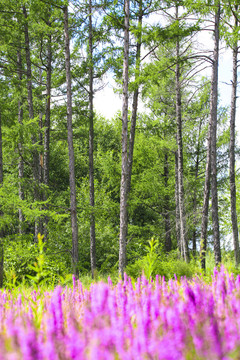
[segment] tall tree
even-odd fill
[[[136,3],[138,3],[137,26],[136,37],[136,44],[135,67],[135,87],[133,95],[132,109],[131,120],[131,124],[129,136],[129,140],[128,163],[127,191],[129,195],[131,185],[131,180],[133,160],[134,143],[135,139],[135,135],[137,116],[138,107],[139,89],[139,78],[141,58],[142,36],[142,24],[144,13],[147,8],[143,10],[143,2],[144,1],[140,0]]]
[[[50,32],[47,35],[47,56],[46,73],[47,71],[46,80],[46,96],[45,113],[44,136],[44,146],[43,167],[43,181],[47,188],[49,187],[49,173],[50,151],[50,144],[51,112],[51,97],[52,63],[52,39],[51,28],[50,15],[51,13],[49,9],[49,13],[47,16],[46,24]],[[45,216],[44,227],[44,240],[47,241],[48,235],[48,222],[49,220],[47,216]],[[44,195],[44,200],[46,201],[48,197],[45,188]]]
[[[210,114],[208,134],[207,157],[205,176],[204,196],[202,213],[201,236],[201,247],[200,252],[202,269],[206,269],[206,259],[207,237],[208,215],[210,191],[211,186],[212,206],[212,217],[213,227],[214,247],[215,263],[219,264],[221,261],[220,236],[219,231],[218,206],[217,179],[217,169],[216,146],[217,124],[218,92],[218,74],[219,52],[219,33],[220,11],[220,4],[215,0],[214,5],[215,12],[214,19],[214,47],[212,63],[211,95],[210,102]]]
[[[183,252],[182,255],[185,261],[188,262],[189,260],[189,256],[187,236],[186,227],[185,215],[184,196],[183,170],[183,161],[182,128],[182,120],[181,97],[180,69],[180,45],[179,34],[176,41],[176,60],[175,79],[176,85],[175,83],[176,91],[176,112],[177,134],[177,146],[178,162],[177,160],[178,168],[177,166],[178,175],[177,179],[178,181],[178,200],[179,210],[180,232],[180,238],[181,248]],[[179,9],[177,4],[176,7],[176,21],[179,22],[179,13],[178,15]]]
[[[235,261],[237,267],[240,263],[240,253],[239,244],[238,227],[238,223],[236,207],[236,193],[235,170],[235,140],[236,108],[237,93],[238,75],[238,45],[238,26],[239,28],[238,13],[239,5],[236,5],[233,11],[234,20],[233,37],[234,35],[232,51],[233,57],[233,66],[232,89],[231,102],[230,125],[230,134],[229,157],[230,155],[229,161],[230,183],[231,207],[231,213],[232,229],[234,249]]]
[[[127,191],[128,169],[128,83],[129,73],[128,75],[129,67],[129,0],[124,0],[124,49],[123,72],[123,96],[122,119],[122,160],[121,175],[120,198],[120,224],[119,247],[119,275],[123,278],[124,273],[124,269],[126,265],[126,246],[128,225],[127,204],[128,195]]]
[[[166,192],[164,196],[163,213],[164,220],[165,226],[165,250],[169,253],[172,249],[171,230],[171,225],[169,211],[170,206],[169,205],[170,200],[169,197],[168,191],[169,173],[169,169],[168,154],[167,150],[165,150],[164,159],[164,175],[163,173],[164,178],[165,190]]]
[[[217,143],[216,139],[217,133],[217,119],[218,97],[218,74],[219,52],[219,34],[220,12],[220,3],[217,1],[215,1],[215,12],[214,35],[214,50],[213,59],[212,78],[211,101],[211,165],[211,181],[212,209],[213,237],[214,237],[214,249],[215,263],[218,264],[221,262],[220,233],[219,232],[218,204],[218,198],[217,175],[217,151],[216,147]]]
[[[24,172],[23,151],[22,140],[21,137],[18,145],[19,155],[18,169],[19,183],[19,198],[23,201],[25,197],[24,194],[24,189],[23,184]],[[19,88],[21,94],[22,69],[22,64],[21,45],[20,47],[17,51],[17,66],[18,72]],[[18,121],[20,126],[22,126],[23,116],[22,102],[21,98],[19,98],[18,103]],[[19,235],[23,234],[23,228],[24,218],[23,213],[21,207],[18,211],[19,215]]]
[[[95,204],[94,181],[94,160],[93,156],[94,146],[94,127],[93,120],[94,122],[93,99],[94,94],[93,87],[93,37],[92,14],[92,0],[89,0],[89,36],[88,53],[89,75],[89,174],[90,196],[90,251],[91,267],[92,277],[93,279],[96,267],[96,255],[95,232],[95,217],[94,210]]]
[[[34,116],[33,95],[32,72],[31,56],[30,47],[29,31],[28,24],[28,16],[26,8],[24,4],[22,8],[24,18],[25,20],[24,25],[25,47],[26,64],[27,68],[26,72],[27,74],[27,97],[29,114],[29,118],[34,122]],[[39,157],[38,152],[36,148],[37,140],[36,136],[33,133],[32,138],[33,147],[32,154],[33,154],[32,165],[34,185],[34,200],[38,202],[39,196],[39,187],[38,189],[39,181]],[[37,236],[39,231],[38,226],[38,221],[35,220],[35,242],[37,242]]]
[[[72,116],[72,93],[71,78],[70,55],[70,43],[69,36],[68,13],[68,6],[63,6],[64,20],[64,24],[65,46],[65,64],[66,72],[67,94],[67,118],[68,140],[69,164],[69,174],[70,196],[70,207],[71,217],[72,239],[72,256],[73,272],[77,277],[78,275],[78,237],[77,208],[76,194],[75,173],[75,162],[73,142]]]

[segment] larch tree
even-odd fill
[[[128,95],[129,63],[129,0],[124,0],[124,48],[123,71],[123,95],[122,118],[122,157],[121,174],[120,197],[120,224],[119,247],[119,275],[123,278],[124,273],[124,269],[126,265],[126,247],[128,224],[127,202],[128,196],[127,190],[128,170]]]
[[[25,53],[26,60],[27,86],[27,97],[28,105],[29,117],[34,123],[34,116],[33,93],[32,73],[31,54],[30,45],[29,30],[28,21],[29,19],[25,5],[23,5],[22,10],[25,21],[24,21]],[[32,166],[34,185],[34,200],[37,201],[39,200],[39,155],[37,150],[36,145],[38,141],[36,135],[37,134],[32,134],[32,142],[33,146],[32,155]],[[37,220],[35,220],[35,242],[37,242],[37,238],[39,230],[39,225]]]
[[[68,6],[63,6],[64,20],[64,24],[65,46],[65,63],[66,73],[67,95],[67,118],[68,142],[69,164],[69,174],[70,196],[70,208],[71,218],[72,240],[72,257],[73,273],[78,277],[78,257],[79,259],[78,250],[78,234],[77,211],[76,189],[75,178],[75,160],[73,142],[72,116],[72,93],[71,76],[70,53],[69,25],[68,24]]]
[[[212,207],[212,220],[213,226],[214,248],[215,263],[218,265],[221,261],[220,235],[219,230],[218,203],[217,171],[217,148],[216,150],[217,142],[217,121],[218,111],[217,113],[218,105],[218,74],[219,52],[219,33],[220,11],[220,3],[215,0],[215,12],[214,35],[214,51],[213,58],[212,79],[211,98],[210,102],[211,106],[210,114],[211,118],[211,185]]]
[[[201,246],[200,250],[201,266],[205,271],[206,265],[207,233],[210,190],[211,188],[212,206],[212,217],[213,229],[214,247],[215,263],[219,264],[221,261],[220,236],[219,231],[218,206],[217,174],[217,159],[216,144],[217,128],[218,106],[218,74],[219,52],[219,34],[220,12],[220,4],[215,0],[214,5],[215,12],[214,13],[214,48],[212,62],[211,96],[210,99],[210,113],[208,134],[207,147],[207,155],[205,175],[204,195],[202,212],[201,235]]]
[[[96,269],[96,250],[95,227],[95,213],[94,215],[95,207],[95,203],[94,180],[94,159],[93,155],[94,149],[94,119],[93,98],[94,94],[93,85],[94,76],[93,71],[93,36],[92,13],[92,0],[90,0],[88,5],[89,9],[89,13],[88,18],[89,23],[88,50],[88,55],[89,77],[89,187],[90,209],[90,254],[91,268],[92,278],[94,278],[94,274]]]
[[[232,13],[234,20],[234,24],[232,30],[233,39],[232,42],[232,58],[233,64],[232,71],[233,75],[232,80],[231,108],[230,117],[230,133],[229,156],[229,175],[230,185],[231,207],[231,212],[232,230],[233,240],[235,260],[236,267],[240,264],[240,251],[239,246],[238,223],[236,205],[236,186],[235,161],[236,139],[235,126],[236,128],[236,104],[237,96],[238,74],[238,59],[239,45],[238,47],[239,39],[239,6],[236,2],[235,6],[231,7]]]
[[[187,263],[189,260],[189,256],[187,236],[185,215],[184,196],[183,170],[183,155],[182,132],[182,121],[181,98],[180,65],[180,44],[179,37],[177,34],[176,45],[176,59],[175,78],[176,100],[176,110],[177,138],[177,154],[178,158],[177,165],[178,163],[177,170],[178,174],[177,178],[178,182],[178,200],[179,210],[180,232],[180,241],[182,253],[182,256]],[[177,4],[176,7],[176,21],[179,22],[179,9]]]

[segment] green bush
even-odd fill
[[[157,274],[165,277],[166,280],[168,280],[175,277],[180,278],[185,276],[189,278],[193,277],[196,273],[201,273],[198,263],[193,259],[188,264],[182,260],[178,258],[177,252],[173,251],[166,255],[156,240],[152,239],[146,247],[147,253],[142,259],[138,259],[135,263],[128,265],[126,269],[127,274],[135,279],[143,273],[149,279],[150,277],[154,278]]]
[[[41,266],[39,277],[39,281],[44,278],[46,282],[51,283],[59,281],[60,278],[69,272],[64,263],[59,261],[52,257],[51,251],[40,241],[36,244],[26,237],[14,240],[6,247],[4,255],[4,285],[9,287],[21,284],[22,282],[31,285],[36,277],[37,271],[36,273],[37,266]],[[39,265],[39,258],[43,263]],[[44,259],[40,259],[40,256]],[[43,247],[45,248],[43,252]]]

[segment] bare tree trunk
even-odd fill
[[[38,184],[39,182],[38,199],[39,201],[43,201],[43,194],[42,190],[43,178],[43,156],[42,152],[39,152],[39,175]],[[39,130],[40,128],[39,135],[38,145],[42,148],[43,144],[43,136],[42,132],[43,126],[43,115],[42,110],[40,110],[39,117]],[[43,220],[41,216],[37,218],[37,225],[38,233],[43,234]],[[39,72],[39,82],[41,86],[42,84],[42,70],[40,67]],[[40,209],[41,211],[42,209],[42,205]]]
[[[139,90],[139,85],[136,85],[136,87],[133,96],[132,111],[131,122],[131,126],[129,136],[129,141],[128,164],[128,176],[127,193],[129,194],[131,186],[132,164],[133,166],[133,154],[134,148],[135,134],[137,115],[138,106]],[[142,36],[142,23],[143,15],[142,4],[142,0],[140,0],[139,3],[138,25],[138,29],[139,33],[137,36],[136,53],[136,60],[135,77],[135,81],[137,81],[139,75],[140,69],[141,54]]]
[[[46,96],[45,115],[45,119],[44,142],[44,146],[43,169],[43,182],[46,187],[44,191],[44,201],[47,201],[48,197],[49,177],[49,171],[50,149],[50,127],[51,109],[50,104],[51,106],[51,88],[52,66],[52,39],[51,34],[48,35],[47,58],[47,67],[46,90]],[[44,223],[44,241],[47,242],[48,238],[48,223],[49,221],[48,216],[45,216]],[[47,205],[45,205],[45,209],[49,209]]]
[[[129,0],[124,0],[124,12],[125,16],[124,23],[124,50],[123,73],[123,98],[122,121],[122,164],[121,175],[120,198],[120,225],[119,248],[119,274],[123,279],[124,273],[124,269],[126,265],[126,246],[128,227],[127,199],[128,197],[127,189],[128,171],[128,156],[127,152],[128,142],[128,79],[129,57]]]
[[[193,224],[194,227],[193,232],[193,256],[195,257],[197,253],[197,248],[196,244],[197,236],[197,225],[198,221],[197,210],[197,192],[195,189],[193,199],[193,209],[194,213]],[[195,166],[195,183],[196,185],[197,181],[199,173],[200,152],[200,138],[202,126],[202,120],[200,120],[200,122],[198,132],[197,152],[197,156]],[[196,190],[196,186],[195,184],[195,188]]]
[[[230,161],[229,165],[230,171],[230,184],[231,206],[231,213],[232,229],[234,249],[235,261],[236,266],[238,266],[240,262],[239,240],[238,231],[238,223],[236,207],[236,195],[235,172],[235,130],[236,110],[237,88],[237,82],[238,76],[237,72],[238,56],[238,43],[236,43],[233,48],[233,72],[232,89],[231,104],[230,127],[230,149],[229,147]],[[235,29],[239,28],[238,27],[238,20],[235,16]]]
[[[218,90],[218,69],[219,47],[219,30],[220,8],[219,4],[215,14],[215,27],[214,31],[215,39],[212,72],[211,88],[210,111],[210,117],[208,133],[207,159],[206,164],[205,178],[204,195],[202,215],[201,236],[201,247],[200,251],[201,265],[202,269],[206,270],[206,259],[207,237],[208,214],[210,191],[210,186],[211,184],[212,196],[212,215],[213,227],[214,245],[215,263],[217,264],[221,262],[220,238],[219,233],[218,208],[217,181],[216,154],[216,143],[217,121],[217,112]]]
[[[89,0],[89,52],[88,56],[89,66],[89,174],[90,196],[90,249],[91,269],[92,277],[93,279],[96,267],[96,247],[95,242],[96,244],[95,237],[95,217],[94,210],[95,204],[94,181],[94,161],[93,157],[94,147],[94,126],[93,122],[94,118],[93,105],[93,98],[94,94],[93,89],[93,40],[92,17],[92,2],[93,1]]]
[[[212,83],[211,102],[212,106],[211,111],[212,122],[211,133],[211,142],[212,140],[211,149],[211,173],[212,181],[211,185],[212,197],[212,218],[213,226],[214,248],[215,262],[217,266],[221,261],[220,235],[219,232],[218,206],[217,178],[217,171],[216,148],[217,122],[217,113],[218,91],[218,70],[219,48],[219,32],[220,10],[220,5],[217,5],[215,16],[215,30],[214,28],[215,39],[213,63]]]
[[[28,96],[27,96],[29,112],[29,117],[30,119],[34,119],[33,97],[32,94],[32,72],[31,68],[30,47],[29,35],[27,19],[28,18],[27,13],[25,6],[22,7],[23,11],[23,14],[25,18],[24,28],[25,42],[26,63],[27,67],[27,88]],[[39,160],[38,153],[36,149],[33,149],[32,154],[33,152],[33,160],[32,164],[34,184],[34,200],[37,201],[38,199],[38,193],[39,171]],[[38,228],[38,223],[39,222],[35,221],[35,242],[37,242]],[[32,134],[32,142],[34,146],[37,142],[36,136]]]
[[[179,205],[179,200],[178,181],[178,154],[176,150],[175,155],[175,207],[176,225],[176,236],[177,240],[178,256],[182,257],[183,255],[183,251],[180,236],[180,224]]]
[[[19,198],[24,201],[24,189],[23,185],[24,169],[23,157],[22,146],[22,137],[20,134],[20,140],[18,145],[19,151],[20,157],[19,155],[18,169],[19,183],[18,188]],[[21,50],[20,48],[17,52],[17,62],[19,86],[20,89],[21,87],[22,75],[22,63]],[[19,222],[19,234],[22,235],[23,233],[24,216],[21,208],[18,210]],[[21,100],[19,100],[18,103],[18,123],[22,126],[23,113]]]
[[[206,268],[206,261],[207,239],[207,233],[208,221],[209,199],[210,195],[211,173],[211,116],[210,118],[208,130],[207,154],[206,165],[205,175],[204,194],[203,204],[202,215],[201,227],[200,246],[200,251],[201,267],[204,271]]]
[[[66,72],[67,94],[67,117],[68,139],[69,163],[69,172],[70,194],[70,206],[71,216],[72,238],[72,255],[73,273],[78,277],[78,267],[77,269],[78,261],[78,235],[77,212],[76,190],[75,179],[75,165],[74,152],[73,141],[72,118],[72,103],[71,82],[70,59],[70,47],[68,21],[68,7],[64,6],[63,10],[64,14],[64,23],[65,45],[65,60]]]
[[[163,210],[164,214],[165,232],[165,248],[166,252],[170,252],[172,248],[171,231],[171,226],[169,212],[169,196],[167,192],[164,196]],[[168,161],[168,157],[167,153],[165,153],[164,160],[164,180],[166,192],[168,187],[169,171],[168,167],[169,167]]]
[[[183,172],[183,161],[182,138],[182,126],[181,93],[180,75],[179,54],[179,39],[177,39],[176,46],[176,59],[177,57],[176,64],[175,76],[176,84],[176,111],[177,133],[178,159],[178,185],[179,205],[180,227],[180,237],[183,250],[183,257],[186,262],[190,261],[189,260],[189,256],[187,236],[186,229],[185,216],[184,195]],[[178,19],[178,6],[176,6],[176,19]]]

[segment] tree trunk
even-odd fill
[[[211,130],[211,142],[212,140],[211,149],[211,175],[212,181],[211,185],[212,197],[212,218],[213,226],[214,248],[215,262],[217,266],[221,261],[220,235],[219,232],[218,206],[217,178],[217,172],[216,149],[217,121],[217,113],[218,91],[218,70],[219,48],[219,32],[220,10],[220,5],[217,5],[215,16],[215,27],[214,32],[215,36],[214,43],[215,41],[214,48],[213,62],[212,77],[211,108],[212,125]]]
[[[163,210],[164,214],[163,213],[164,218],[165,228],[165,248],[166,252],[170,252],[172,248],[171,233],[171,226],[169,212],[169,196],[167,192],[164,196]],[[168,187],[169,171],[168,167],[169,167],[168,161],[168,157],[167,153],[165,153],[164,160],[164,176],[165,190],[168,191],[167,189]]]
[[[43,201],[43,197],[44,197],[42,188],[43,180],[43,156],[42,152],[39,152],[39,172],[38,170],[39,177],[38,181],[39,185],[38,194],[38,199],[39,201]],[[42,148],[43,144],[43,136],[42,132],[43,126],[43,116],[42,109],[39,114],[39,130],[40,128],[39,135],[38,145]],[[37,220],[37,227],[38,233],[43,234],[43,220],[41,216],[39,216]],[[41,87],[42,85],[42,70],[40,67],[39,72],[39,81]],[[40,208],[40,211],[42,211],[42,205]]]
[[[22,147],[22,137],[20,134],[20,140],[18,146],[18,148],[20,156],[19,155],[18,169],[19,183],[18,188],[19,198],[23,201],[25,197],[24,194],[24,188],[23,184],[24,170],[23,156]],[[18,73],[19,87],[21,90],[22,72],[22,63],[21,50],[20,48],[17,52],[17,63]],[[19,234],[22,235],[23,233],[24,216],[23,215],[22,209],[18,209],[19,223]],[[21,127],[22,125],[23,113],[21,100],[19,100],[18,103],[18,122]]]
[[[181,92],[180,76],[179,53],[179,48],[180,46],[178,37],[176,44],[176,68],[175,72],[176,90],[176,111],[177,133],[178,159],[178,184],[179,206],[180,228],[180,240],[182,245],[183,251],[183,257],[186,262],[190,261],[189,260],[189,256],[187,236],[186,230],[185,217],[184,195],[183,172],[183,161],[182,138],[182,127]],[[178,19],[178,6],[176,6],[176,19]]]
[[[78,261],[78,235],[77,212],[76,192],[75,177],[75,165],[74,152],[73,141],[72,118],[72,103],[71,82],[70,59],[70,47],[68,21],[68,8],[66,5],[63,9],[64,15],[64,23],[65,45],[65,60],[66,72],[67,94],[67,118],[68,140],[69,162],[69,173],[70,195],[70,207],[71,217],[72,239],[72,255],[73,273],[78,277],[78,267],[77,269]]]
[[[232,229],[234,249],[235,261],[236,266],[238,266],[240,262],[239,240],[238,233],[238,224],[236,206],[236,195],[235,172],[235,128],[236,110],[237,88],[237,82],[238,74],[237,76],[238,53],[238,43],[236,43],[233,48],[233,73],[232,88],[231,103],[230,126],[230,149],[229,147],[230,161],[229,165],[230,171],[230,184],[231,206],[231,213]],[[235,16],[235,30],[238,26],[238,21]]]
[[[208,221],[209,199],[210,195],[211,173],[211,123],[212,121],[210,116],[208,131],[207,154],[206,165],[205,175],[204,194],[203,202],[202,217],[201,226],[200,247],[200,251],[201,267],[205,272],[206,266],[206,261],[207,239],[207,233]]]
[[[120,197],[120,225],[119,248],[119,274],[123,279],[124,273],[124,269],[126,265],[126,244],[128,228],[127,201],[128,196],[127,191],[128,169],[128,156],[127,152],[128,142],[128,79],[129,57],[129,0],[124,0],[124,12],[125,16],[124,23],[124,50],[123,73],[123,98],[122,121],[122,161],[121,174]]]
[[[182,257],[183,255],[183,250],[181,244],[182,246],[180,239],[180,224],[179,205],[179,200],[178,181],[178,154],[176,150],[175,155],[175,207],[176,225],[176,234],[177,242],[178,256]]]
[[[25,42],[26,63],[27,67],[27,91],[28,95],[27,96],[29,112],[29,117],[30,119],[34,119],[34,109],[33,105],[32,86],[32,72],[31,67],[30,48],[29,35],[27,19],[28,18],[27,13],[25,6],[22,7],[23,11],[23,14],[25,18],[24,28]],[[39,159],[37,150],[33,149],[32,153],[33,155],[32,167],[33,171],[34,187],[34,200],[37,201],[38,199],[38,193],[39,171]],[[39,222],[35,221],[35,235],[34,239],[36,243],[37,241],[38,229],[38,223]],[[33,148],[37,142],[36,136],[32,134],[32,138]]]
[[[94,94],[93,89],[93,40],[92,17],[92,2],[93,1],[89,0],[89,51],[88,55],[89,67],[89,170],[90,200],[90,249],[91,269],[92,277],[93,279],[96,267],[96,256],[95,233],[95,218],[94,209],[95,205],[94,182],[94,161],[93,157],[94,145],[94,126],[93,122],[94,118],[93,105],[93,98]]]
[[[49,177],[49,172],[50,150],[50,125],[51,109],[50,104],[51,106],[51,88],[52,66],[52,41],[51,34],[48,35],[47,58],[47,67],[46,90],[46,96],[45,115],[45,119],[44,142],[44,146],[43,169],[43,181],[45,186],[44,195],[44,201],[47,201],[48,197]],[[45,216],[44,223],[44,241],[47,242],[48,238],[48,223],[49,221],[48,216]],[[45,209],[49,209],[47,205],[45,205]]]
[[[193,209],[194,213],[193,224],[194,227],[193,232],[193,256],[195,257],[197,254],[197,248],[196,244],[197,236],[197,226],[198,222],[197,209],[197,192],[196,190],[194,191],[193,202]],[[195,164],[195,188],[196,189],[199,172],[200,152],[200,138],[202,126],[202,120],[200,120],[200,122],[198,132],[197,152],[197,156]]]
[[[135,134],[137,115],[138,106],[139,90],[139,85],[136,85],[133,96],[132,111],[131,121],[131,125],[129,137],[129,141],[128,164],[128,177],[127,192],[129,196],[129,194],[131,186],[131,180],[133,160],[134,143],[135,139]],[[139,3],[138,27],[139,34],[137,34],[136,55],[135,81],[137,81],[139,76],[140,68],[141,55],[142,35],[142,23],[143,15],[142,4],[142,0],[140,0]]]

